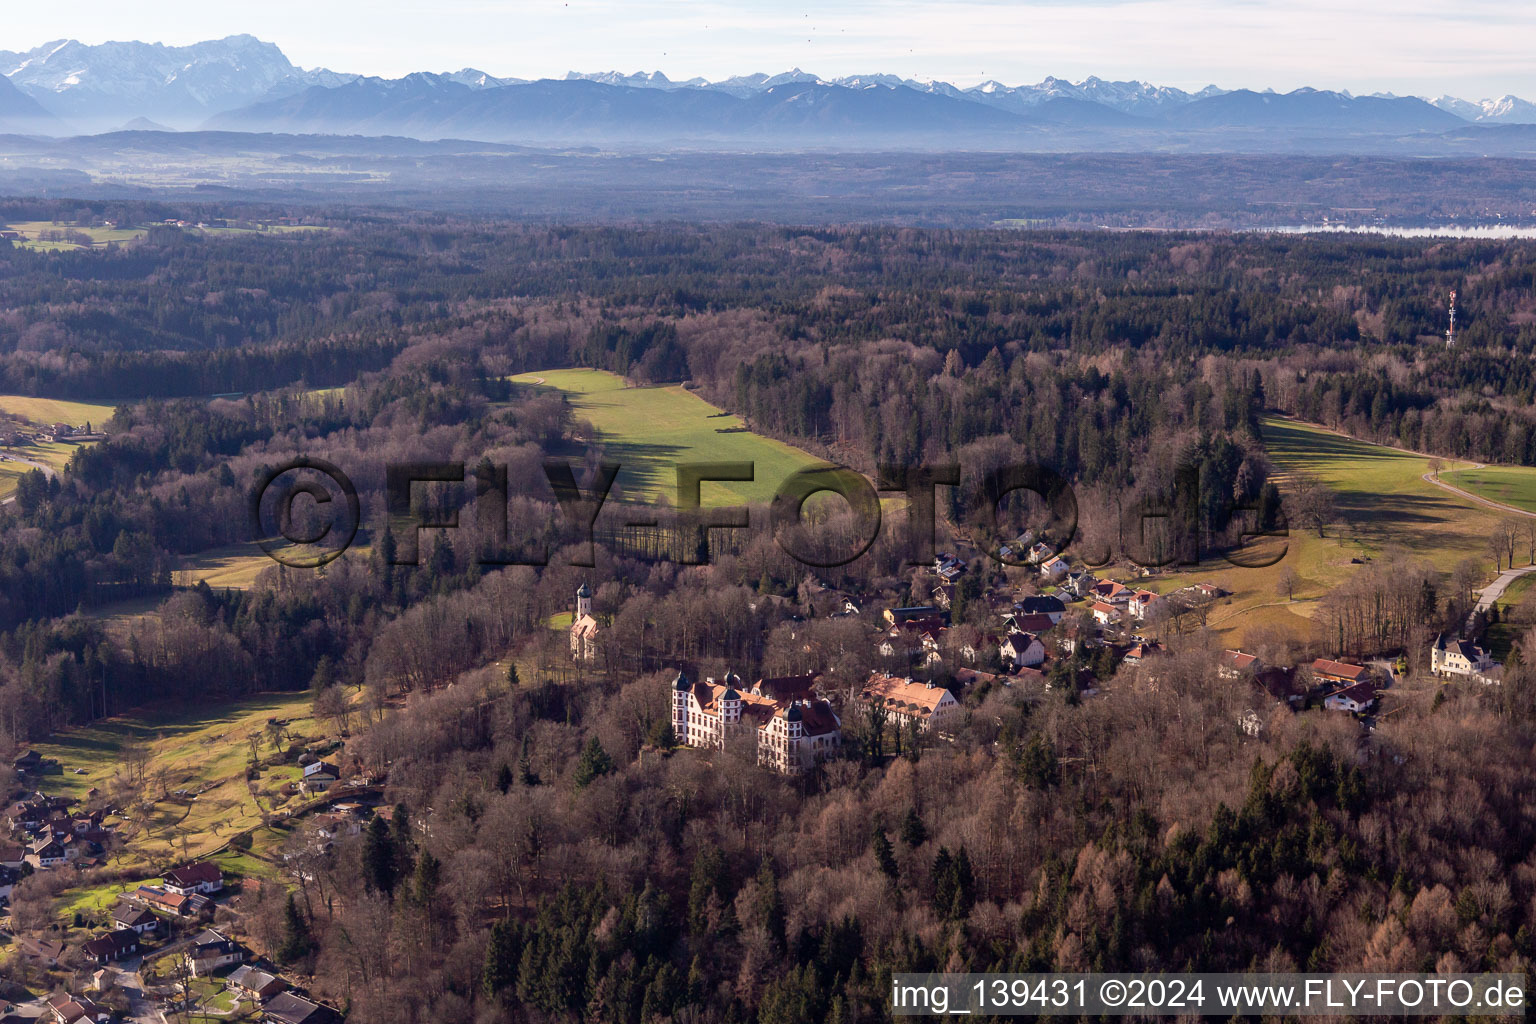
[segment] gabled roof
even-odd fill
[[[125,951],[136,947],[140,940],[138,934],[130,929],[123,928],[115,930],[95,938],[85,943],[82,948],[85,953],[95,958],[117,958]]]
[[[124,928],[131,928],[159,920],[146,907],[130,902],[122,902],[115,907],[111,915],[113,922]]]
[[[1240,651],[1240,650],[1224,650],[1221,659],[1223,664],[1227,667],[1241,671],[1250,668],[1258,660],[1257,656]]]
[[[210,862],[195,862],[164,872],[164,880],[179,887],[192,887],[203,884],[222,882],[222,873],[218,866]],[[322,764],[326,762],[316,762]]]
[[[1315,674],[1348,680],[1358,680],[1367,674],[1367,669],[1362,666],[1326,659],[1316,659],[1312,664],[1312,669]]]
[[[1024,598],[1018,603],[1019,611],[1025,614],[1046,614],[1065,611],[1065,604],[1058,598],[1052,595],[1037,595]]]
[[[950,692],[944,687],[917,682],[906,678],[883,675],[876,672],[867,680],[861,692],[861,698],[865,700],[883,700],[886,704],[895,706],[905,713],[915,713],[921,716],[931,715]]]
[[[283,992],[270,999],[263,1008],[264,1015],[269,1019],[280,1021],[284,1024],[327,1024],[340,1020],[340,1016],[333,1010],[289,992]]]
[[[1375,685],[1370,682],[1358,682],[1328,695],[1328,699],[1340,698],[1352,700],[1357,703],[1364,705],[1369,703],[1376,698],[1377,691]]]

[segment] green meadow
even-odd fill
[[[1423,479],[1430,466],[1426,457],[1344,436],[1311,424],[1271,416],[1263,422],[1264,442],[1273,466],[1275,481],[1284,489],[1288,478],[1302,473],[1319,479],[1336,493],[1339,516],[1323,536],[1293,524],[1286,540],[1256,543],[1256,551],[1285,555],[1273,565],[1261,568],[1236,567],[1219,560],[1157,580],[1148,588],[1162,592],[1197,582],[1213,582],[1232,592],[1210,616],[1210,627],[1239,643],[1249,629],[1275,628],[1306,637],[1320,598],[1370,561],[1397,550],[1428,561],[1445,574],[1467,556],[1483,561],[1486,535],[1501,514],[1444,490]],[[1280,594],[1277,586],[1288,569],[1299,577],[1293,600]],[[1448,462],[1443,478],[1469,464]]]
[[[1481,468],[1470,468],[1439,472],[1439,479],[1454,486],[1486,499],[1536,513],[1536,468],[1507,466],[1490,466]]]
[[[113,416],[116,406],[111,403],[79,402],[20,395],[0,395],[0,413],[12,416],[38,426],[46,426],[61,422],[76,426],[82,425],[88,422],[97,428],[103,425]]]
[[[121,786],[128,750],[139,747],[145,753],[145,792],[153,802],[148,808],[133,808],[126,830],[132,840],[122,863],[150,865],[209,853],[223,846],[234,834],[261,824],[264,811],[273,812],[292,799],[281,793],[283,785],[297,778],[297,769],[285,762],[264,767],[250,786],[245,776],[254,736],[260,758],[284,760],[280,749],[295,741],[310,743],[325,738],[332,725],[313,720],[308,692],[262,695],[231,701],[219,707],[158,706],[134,711],[55,735],[46,742],[33,745],[43,756],[59,760],[64,773],[46,778],[46,792],[85,801],[91,788],[108,795]],[[269,719],[282,724],[282,745],[274,745]],[[195,797],[176,796],[183,789]]]
[[[706,507],[770,501],[781,482],[803,468],[827,464],[795,447],[749,432],[740,418],[723,412],[681,386],[629,387],[621,377],[603,371],[583,369],[537,371],[512,378],[514,382],[556,389],[568,395],[578,419],[591,423],[595,435],[588,440],[601,444],[609,459],[621,464],[614,491],[650,503],[660,498],[676,505],[676,474],[679,464],[709,462],[754,462],[756,476],[752,482],[710,482],[702,485],[701,500]]]

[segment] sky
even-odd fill
[[[501,77],[559,77],[569,70],[663,71],[673,80],[799,68],[828,77],[877,72],[970,85],[993,79],[1011,85],[1038,81],[1044,77],[1137,79],[1194,90],[1208,84],[1286,91],[1299,86],[1433,96],[1448,93],[1474,99],[1512,93],[1536,99],[1536,4],[1514,0],[1335,2],[1317,0],[825,0],[815,5],[761,0],[523,0],[497,3],[484,0],[269,0],[259,3],[159,0],[154,4],[75,0],[68,4],[7,4],[0,49],[25,50],[52,39],[76,38],[88,43],[125,38],[179,45],[244,32],[277,43],[296,65],[394,77],[419,70],[450,71],[469,66]]]

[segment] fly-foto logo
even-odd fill
[[[1017,567],[1034,564],[1026,552],[1010,549],[1003,508],[1012,494],[1032,494],[1050,525],[1039,532],[1059,552],[1077,541],[1080,508],[1072,485],[1051,468],[1027,463],[994,467],[967,480],[959,464],[879,467],[875,482],[845,466],[812,467],[782,480],[766,512],[777,545],[801,564],[819,569],[847,565],[866,554],[880,536],[883,522],[881,495],[904,497],[908,564],[924,565],[936,559],[939,487],[965,487],[965,505],[977,527],[978,545],[996,562]],[[390,523],[402,531],[391,565],[416,565],[419,560],[418,531],[457,529],[472,486],[476,522],[487,542],[478,560],[483,565],[547,565],[550,557],[548,542],[512,546],[508,528],[509,481],[507,468],[483,463],[471,471],[461,462],[390,463],[385,470],[385,502]],[[249,496],[251,524],[258,544],[275,560],[294,567],[317,567],[337,558],[355,541],[361,524],[361,505],[354,482],[334,464],[314,457],[299,457],[264,472]],[[752,529],[752,509],[746,506],[703,507],[702,484],[755,481],[757,468],[750,462],[680,463],[676,468],[676,505],[667,511],[628,502],[612,505],[623,530],[665,530],[682,539],[679,562],[708,564],[711,531]],[[1145,497],[1129,502],[1118,514],[1120,554],[1135,564],[1149,567],[1199,564],[1203,555],[1199,469],[1183,466],[1173,474],[1172,492],[1164,501]],[[552,498],[561,525],[577,542],[572,565],[594,565],[597,526],[622,466],[614,462],[596,462],[581,485],[571,462],[546,460],[542,467],[549,491],[534,497]],[[1259,568],[1275,564],[1287,553],[1284,543],[1260,552],[1245,550],[1252,539],[1289,536],[1282,516],[1273,524],[1258,523],[1258,507],[1229,500],[1221,510],[1228,521],[1246,515],[1252,528],[1237,530],[1238,543],[1221,548],[1220,555],[1236,567]],[[823,492],[840,497],[853,523],[832,545],[817,538],[803,515],[808,499]],[[418,486],[440,485],[460,489],[432,509],[413,502]],[[1097,549],[1076,551],[1090,568],[1108,564],[1116,554],[1104,543]]]

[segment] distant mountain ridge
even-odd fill
[[[295,67],[277,46],[246,34],[179,47],[132,41],[87,45],[74,40],[57,40],[24,52],[0,51],[0,74],[51,114],[80,129],[97,132],[139,117],[180,127],[193,127],[209,116],[285,92],[295,92],[313,85],[338,85],[354,77],[320,70],[308,71]]]
[[[1130,145],[1198,144],[1198,139],[1279,131],[1311,140],[1442,132],[1474,125],[1536,124],[1536,105],[1512,96],[1476,102],[1299,89],[1288,93],[1207,87],[1195,92],[1137,81],[1089,78],[1077,83],[1051,76],[1031,85],[1010,86],[994,80],[963,88],[944,82],[877,74],[824,78],[797,68],[781,73],[675,81],[660,72],[570,72],[562,79],[532,80],[494,75],[471,67],[448,73],[419,72],[391,79],[296,67],[277,46],[247,34],[178,47],[139,42],[84,43],[60,39],[26,51],[0,51],[0,131],[56,135],[137,127],[459,138],[508,143],[728,143],[732,140],[873,145],[914,143],[1017,147],[1046,139],[1125,137]]]

